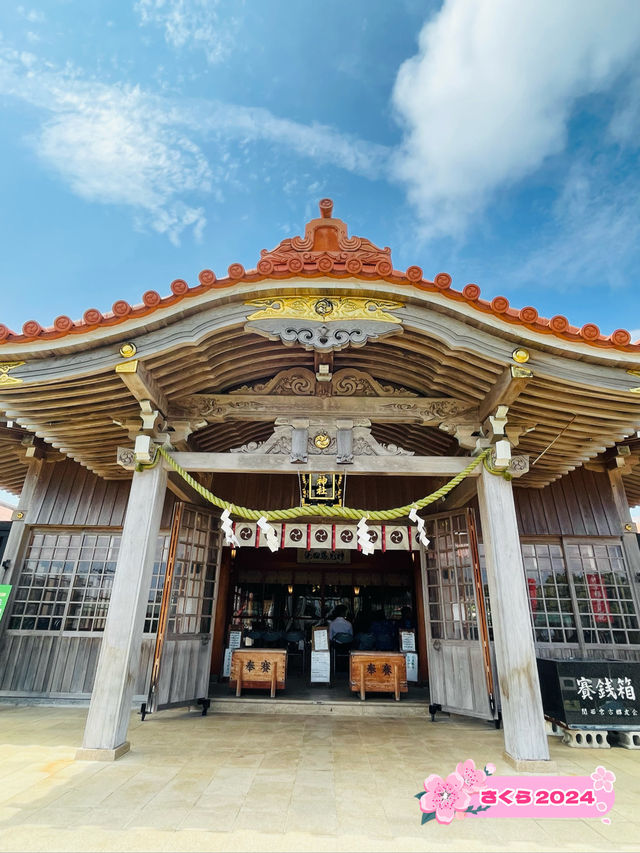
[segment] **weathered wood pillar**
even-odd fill
[[[0,635],[7,629],[16,585],[18,581],[31,530],[36,520],[42,497],[53,468],[51,464],[47,465],[43,458],[30,459],[18,505],[12,515],[12,521],[2,560],[3,570],[0,574],[0,583],[11,584],[13,588],[2,619],[0,623]]]
[[[549,761],[549,752],[529,612],[527,591],[511,482],[483,470],[478,482],[478,494],[487,572],[498,678],[501,700],[506,756],[520,769],[525,769],[531,761]]]
[[[33,460],[30,464],[24,481],[18,504],[12,515],[12,521],[3,556],[3,564],[4,572],[3,583],[10,583],[17,578],[18,564],[21,558],[28,529],[27,519],[35,489],[43,464],[43,460]]]
[[[638,580],[640,576],[640,549],[635,527],[630,510],[623,479],[623,468],[608,469],[608,475],[612,490],[612,494],[620,522],[620,529],[624,554],[633,588],[638,599],[640,599],[640,584]]]
[[[75,758],[90,760],[113,760],[128,751],[129,747],[126,737],[131,713],[135,682],[139,668],[143,630],[167,480],[167,472],[162,465],[134,473],[128,503],[107,618],[82,745]]]

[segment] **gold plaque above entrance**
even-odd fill
[[[301,475],[301,500],[303,506],[323,504],[342,507],[344,474],[322,473],[310,473]],[[319,434],[316,439],[320,438],[322,434]]]
[[[257,309],[246,319],[250,320],[269,319],[340,320],[365,320],[385,322],[400,323],[400,319],[387,312],[404,307],[402,303],[392,301],[371,299],[360,297],[309,296],[305,297],[296,296],[270,299],[259,299],[247,303],[248,307]]]

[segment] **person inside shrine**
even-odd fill
[[[412,607],[406,605],[401,608],[401,617],[398,626],[399,628],[408,629],[415,629],[415,623],[413,618]]]
[[[329,639],[333,641],[337,634],[348,634],[352,639],[353,635],[353,627],[351,622],[346,618],[347,614],[347,607],[344,605],[338,605],[334,611],[334,617],[329,623]]]
[[[386,618],[383,610],[378,610],[373,616],[370,630],[375,639],[375,649],[383,651],[390,651],[395,649],[395,633],[393,624],[390,620]]]

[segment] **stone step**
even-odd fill
[[[340,701],[301,699],[269,698],[242,696],[238,697],[221,697],[211,698],[210,713],[234,714],[250,713],[258,714],[326,715],[336,717],[341,716],[350,717],[369,716],[391,718],[418,718],[430,720],[429,705],[421,702],[374,701]]]

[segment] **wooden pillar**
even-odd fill
[[[14,513],[2,560],[4,569],[0,574],[0,583],[13,585],[0,625],[0,637],[7,629],[16,586],[21,572],[22,564],[32,528],[36,520],[43,496],[54,466],[46,463],[44,459],[39,458],[30,460],[17,508]]]
[[[512,760],[518,769],[534,768],[529,762],[549,761],[549,753],[528,604],[528,598],[511,482],[490,473],[483,468],[478,484],[478,494],[486,563],[503,722],[506,757]]]
[[[42,459],[34,459],[29,464],[17,507],[13,514],[13,518],[3,556],[3,565],[6,566],[2,580],[3,583],[15,583],[18,578],[19,569],[30,527],[34,522],[32,503],[37,484],[45,463]]]
[[[640,605],[640,550],[635,525],[632,519],[623,479],[623,468],[614,468],[607,471],[612,490],[612,494],[619,518],[623,549],[632,587],[635,591],[637,601],[636,606]]]
[[[143,630],[167,480],[167,472],[161,464],[153,468],[135,472],[133,476],[114,579],[109,608],[84,735],[82,749],[77,751],[76,758],[88,760],[113,760],[128,751],[129,745],[126,738],[132,707],[135,680],[138,674]]]
[[[419,557],[419,552],[413,551],[411,557],[414,573],[415,605],[415,616],[418,662],[418,677],[420,685],[428,683],[428,665],[426,623],[426,618],[421,565]]]

